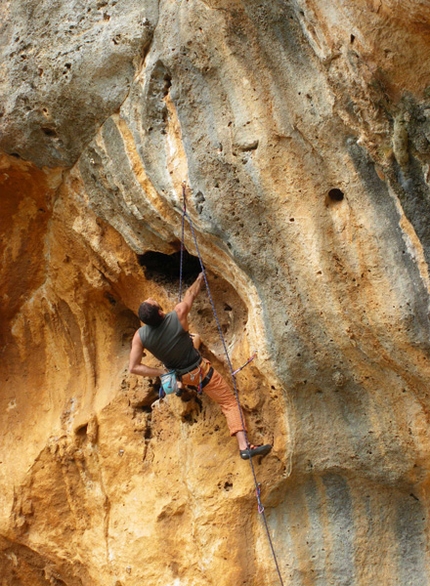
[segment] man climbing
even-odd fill
[[[189,333],[188,317],[194,301],[201,289],[204,277],[202,272],[186,292],[182,301],[175,306],[174,310],[166,314],[155,299],[148,298],[139,306],[138,317],[145,325],[137,330],[132,341],[129,368],[131,373],[147,377],[161,376],[167,370],[175,370],[178,378],[183,384],[201,388],[209,397],[219,404],[227,422],[231,436],[236,436],[238,442],[241,458],[248,459],[258,455],[263,456],[269,453],[272,447],[271,445],[256,446],[248,444],[242,411],[234,395],[223,378],[198,351]],[[145,348],[164,364],[165,369],[149,367],[141,362]]]

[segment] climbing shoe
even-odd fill
[[[242,459],[247,460],[255,456],[265,456],[271,451],[272,447],[269,443],[265,445],[257,446],[250,445],[248,449],[240,450],[240,455]]]

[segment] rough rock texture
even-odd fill
[[[428,548],[430,463],[429,411],[430,99],[430,8],[427,1],[373,0],[304,0],[260,2],[253,0],[86,0],[4,0],[0,5],[0,65],[1,327],[0,578],[2,586],[237,586],[270,586],[280,583],[256,502],[250,465],[240,460],[218,408],[205,397],[156,402],[156,380],[139,380],[127,372],[129,344],[138,322],[135,312],[141,299],[156,295],[167,308],[177,299],[177,267],[169,256],[178,251],[181,233],[181,182],[188,183],[188,206],[232,363],[238,366],[257,348],[259,357],[236,377],[253,441],[274,441],[273,453],[254,465],[284,585],[425,586],[430,580]],[[202,333],[204,354],[227,375],[226,362],[209,301],[203,294],[193,310],[192,327]],[[190,230],[185,231],[189,254],[197,254]]]

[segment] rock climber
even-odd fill
[[[159,377],[168,371],[174,370],[178,379],[185,385],[199,387],[212,399],[219,404],[227,422],[231,436],[236,436],[238,442],[241,458],[246,460],[258,455],[263,456],[269,453],[272,448],[270,444],[255,446],[248,443],[244,423],[243,413],[234,395],[224,379],[199,352],[196,347],[199,343],[197,338],[192,338],[189,332],[188,316],[194,301],[201,289],[204,277],[202,272],[185,293],[183,300],[175,306],[173,311],[166,314],[156,300],[148,298],[139,306],[138,317],[144,325],[137,330],[133,338],[131,347],[129,369],[131,373],[147,377]],[[165,368],[155,368],[145,365],[142,361],[145,349],[162,362]]]

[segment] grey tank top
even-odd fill
[[[184,330],[175,311],[167,313],[161,324],[156,327],[145,325],[139,329],[139,335],[144,348],[148,350],[170,370],[178,369],[184,369],[195,364],[200,359],[200,354],[194,347],[191,339],[189,333]]]

